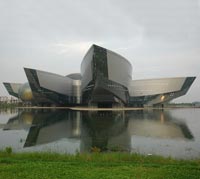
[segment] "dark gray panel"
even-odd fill
[[[92,46],[88,51],[83,59],[82,64],[81,62],[81,67],[82,83],[81,88],[83,89],[88,85],[91,80],[92,82],[93,77],[92,76],[92,65],[93,55],[94,47]]]
[[[19,97],[18,94],[19,88],[24,84],[20,83],[9,83],[5,82],[3,83],[5,87],[9,94],[13,96],[18,98]]]

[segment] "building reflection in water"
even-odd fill
[[[88,112],[71,111],[61,110],[50,111],[48,110],[33,110],[31,111],[25,111],[19,112],[17,116],[10,118],[8,122],[4,127],[4,130],[19,130],[24,129],[29,131],[26,139],[23,145],[25,148],[35,146],[43,145],[59,141],[68,140],[68,145],[76,147],[76,151],[83,152],[90,151],[92,147],[98,147],[103,151],[116,149],[130,151],[134,145],[134,140],[132,140],[133,136],[142,136],[148,138],[170,139],[175,140],[183,139],[190,140],[194,138],[187,126],[182,120],[176,119],[167,111],[157,110],[150,110],[128,111]],[[76,145],[78,141],[79,145]]]
[[[18,112],[18,110],[19,109],[15,108],[10,107],[12,108],[7,107],[9,108],[0,108],[0,114],[7,114],[5,115],[10,114],[14,114]]]
[[[21,111],[17,113],[18,114],[14,116],[9,119],[6,125],[5,124],[3,130],[19,130],[23,129],[28,130],[32,125],[32,124],[34,117],[33,113],[30,111],[28,111],[24,112],[26,111]]]
[[[129,117],[129,122],[128,129],[129,135],[134,136],[132,135],[139,136],[149,137],[158,138],[174,138],[179,139],[177,138],[193,139],[193,136],[187,126],[186,123],[180,120],[173,117],[170,113],[171,112],[160,110],[149,110],[151,111],[145,110],[147,111],[136,111],[128,112],[127,115],[128,119]]]
[[[113,149],[113,148],[126,149],[126,150],[130,148],[130,139],[128,135],[127,130],[128,121],[125,116],[124,112],[113,112],[107,111],[109,112],[84,112],[82,115],[82,124],[84,135],[82,145],[82,151],[88,151],[93,147],[97,147],[99,148],[103,151]]]

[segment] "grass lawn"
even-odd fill
[[[143,156],[135,154],[117,153],[98,153],[86,154],[68,155],[64,155],[48,153],[23,153],[19,154],[11,153],[11,154],[2,151],[0,154],[0,179],[24,179],[28,178],[33,179],[67,179],[65,178],[73,179],[77,179],[81,178],[86,179],[95,179],[97,178],[102,179],[106,178],[121,179],[135,178],[139,179],[142,178],[146,179],[153,178],[157,179],[161,178],[166,179],[173,179],[178,178],[183,179],[200,178],[200,160],[175,160],[170,158],[166,158],[155,156]]]

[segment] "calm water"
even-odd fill
[[[136,153],[169,156],[176,158],[182,158],[187,159],[196,158],[200,158],[200,109],[176,109],[166,110],[148,110],[109,112],[82,112],[63,110],[30,110],[22,111],[12,110],[0,111],[0,149],[3,149],[8,146],[11,146],[15,152],[34,151],[48,151],[62,153],[69,153],[73,154],[77,152],[90,152],[92,147],[96,147],[101,148],[102,151],[115,150],[119,150]]]

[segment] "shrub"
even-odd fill
[[[5,151],[7,154],[11,154],[12,152],[12,147],[7,147],[6,146]]]
[[[91,152],[96,153],[100,153],[101,151],[101,149],[95,146],[91,148]]]

